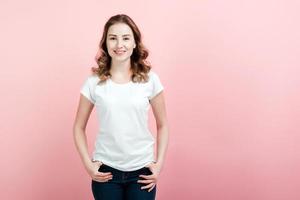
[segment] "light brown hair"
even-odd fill
[[[134,82],[147,82],[149,78],[147,73],[150,71],[151,67],[150,63],[146,59],[149,55],[148,51],[142,42],[141,34],[137,26],[132,19],[128,16],[124,14],[117,14],[119,15],[112,16],[105,24],[101,40],[99,46],[100,55],[96,59],[98,67],[92,67],[93,74],[97,74],[100,79],[100,83],[106,82],[105,81],[112,76],[109,71],[111,66],[111,57],[109,56],[106,44],[107,34],[109,27],[114,24],[119,23],[124,23],[128,25],[132,30],[136,44],[136,46],[133,50],[131,57],[131,69],[133,73],[131,79]]]

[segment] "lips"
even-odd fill
[[[127,51],[113,51],[118,54],[121,54]]]

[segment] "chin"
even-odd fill
[[[125,61],[129,59],[131,57],[113,57],[114,60],[121,61]]]

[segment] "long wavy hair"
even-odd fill
[[[132,30],[136,44],[136,46],[133,50],[131,57],[131,69],[133,73],[131,79],[134,82],[147,82],[149,79],[148,73],[151,68],[151,64],[145,59],[148,57],[149,53],[145,46],[143,45],[142,41],[141,34],[137,26],[132,19],[128,16],[124,14],[117,14],[119,15],[112,16],[106,23],[104,27],[103,34],[99,45],[99,49],[95,59],[97,63],[98,67],[92,67],[91,69],[93,74],[96,74],[100,79],[99,84],[104,82],[112,76],[109,71],[111,67],[111,57],[109,56],[106,44],[107,34],[109,27],[114,24],[119,23],[124,23],[128,25]]]

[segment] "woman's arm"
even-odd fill
[[[162,169],[163,164],[165,157],[165,156],[167,149],[169,137],[169,132],[167,122],[167,117],[164,98],[164,93],[162,90],[157,96],[150,100],[150,102],[156,122],[157,132],[157,161],[156,163],[160,170],[161,169]]]
[[[86,126],[92,110],[94,106],[88,99],[81,94],[80,93],[80,98],[74,123],[73,128],[73,135],[76,148],[80,155],[82,161],[85,166],[85,167],[89,165],[92,162],[89,155],[88,150],[87,140],[85,130],[86,130]]]
[[[93,162],[90,158],[88,151],[88,148],[86,135],[85,131],[88,119],[89,119],[92,110],[94,106],[94,104],[92,103],[85,97],[81,94],[80,96],[80,100],[75,120],[73,127],[73,134],[76,147],[79,153],[85,168],[93,180],[97,181],[98,182],[105,182],[112,179],[112,175],[111,172],[99,172],[98,170],[100,166],[100,162]]]

